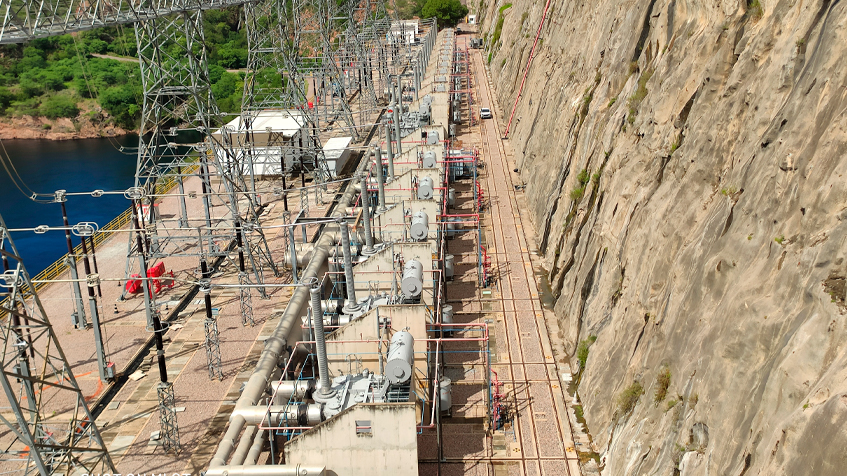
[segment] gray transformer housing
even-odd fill
[[[392,336],[387,357],[387,362],[385,366],[385,375],[391,384],[402,384],[409,381],[413,373],[414,357],[414,339],[411,333],[404,331],[399,331]]]
[[[440,413],[448,415],[452,415],[452,383],[451,379],[445,376],[441,376],[439,382]]]
[[[454,271],[455,259],[454,255],[448,254],[444,256],[444,274],[446,279],[452,280],[454,276]]]
[[[409,297],[417,297],[421,295],[423,284],[423,265],[418,261],[414,260],[410,260],[405,264],[402,278],[401,287],[403,294]]]
[[[413,240],[419,241],[423,241],[427,239],[429,231],[428,215],[423,211],[418,211],[412,216],[410,228],[410,235]]]
[[[423,168],[437,168],[437,160],[435,152],[431,151],[426,151],[423,156],[422,164]]]
[[[421,177],[418,183],[417,198],[420,200],[429,200],[433,198],[434,190],[434,185],[433,180],[429,177]]]

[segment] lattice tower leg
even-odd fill
[[[240,272],[239,275],[239,283],[242,287],[240,289],[240,302],[241,306],[242,325],[254,326],[255,324],[253,316],[253,310],[251,293],[250,288],[245,286],[250,284],[246,273]]]
[[[208,274],[205,260],[201,262],[201,266],[204,272],[203,284],[201,286],[201,291],[204,295],[206,318],[204,322],[205,345],[206,349],[209,378],[223,380],[221,351],[220,348],[219,333],[216,320],[211,305],[211,288],[208,281]]]
[[[180,453],[181,448],[178,424],[177,419],[173,386],[172,382],[160,382],[157,386],[157,391],[160,426],[160,439],[163,449],[167,453],[172,452],[176,454]]]

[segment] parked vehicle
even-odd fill
[[[490,119],[493,117],[490,109],[488,108],[481,108],[480,111],[480,118],[483,119]]]

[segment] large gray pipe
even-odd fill
[[[382,212],[386,211],[385,194],[385,188],[384,186],[385,182],[382,167],[381,148],[377,146],[374,150],[375,161],[376,177],[378,184],[378,204],[379,202],[378,212],[382,213]]]
[[[348,225],[345,220],[339,218],[338,222],[341,232],[341,240],[343,256],[345,277],[345,287],[347,291],[347,302],[342,311],[347,314],[351,314],[359,310],[360,308],[357,302],[355,291],[355,284],[352,266],[352,255],[350,243],[350,239]]]
[[[299,465],[270,465],[232,466],[212,468],[205,472],[206,476],[326,476],[326,467],[311,467],[297,464]]]
[[[268,387],[282,355],[286,348],[287,340],[295,324],[299,326],[301,322],[300,318],[309,296],[309,290],[307,286],[296,287],[285,310],[271,336],[267,339],[254,371],[247,382],[236,404],[236,409],[253,407]],[[299,466],[289,466],[251,467],[255,472],[243,473],[240,466],[226,467],[225,465],[246,422],[243,416],[234,413],[231,417],[229,426],[210,464],[209,476],[222,476],[225,471],[231,476],[264,474],[275,475],[300,475],[295,472],[284,473],[283,470],[296,471]],[[325,229],[316,244],[313,258],[302,272],[300,279],[315,278],[327,259],[331,245],[335,243],[337,236],[334,231]],[[339,202],[340,207],[351,206],[355,192],[354,187],[348,187]],[[359,167],[360,172],[368,165],[368,161],[362,161]],[[325,475],[322,468],[320,473],[308,473]]]
[[[253,443],[248,453],[245,461],[245,465],[251,466],[256,464],[261,454],[262,449],[264,445],[266,436],[267,430],[260,430],[255,436]]]
[[[363,250],[363,254],[370,255],[374,253],[374,241],[371,228],[370,209],[370,203],[368,187],[368,175],[364,173],[360,175],[361,185],[360,187],[361,193],[362,218],[364,227],[365,239],[365,249]]]
[[[231,463],[233,465],[239,465],[243,464],[249,450],[251,442],[252,442],[258,428],[253,424],[249,424],[245,430],[240,440],[237,451],[233,455]]]
[[[315,284],[310,290],[311,298],[312,322],[315,332],[316,347],[319,370],[320,385],[318,391],[323,395],[327,395],[331,393],[331,387],[328,370],[325,336],[323,313],[320,296],[321,288],[319,284]]]
[[[304,403],[286,405],[256,406],[233,410],[234,413],[245,420],[246,424],[251,425],[292,426],[314,426],[320,423],[323,419],[322,404],[316,403],[308,404]],[[249,438],[246,445],[249,445],[253,438]]]

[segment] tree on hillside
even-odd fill
[[[437,17],[439,27],[453,27],[463,19],[468,13],[468,8],[461,4],[459,0],[427,0],[422,9],[421,14],[423,18]]]

